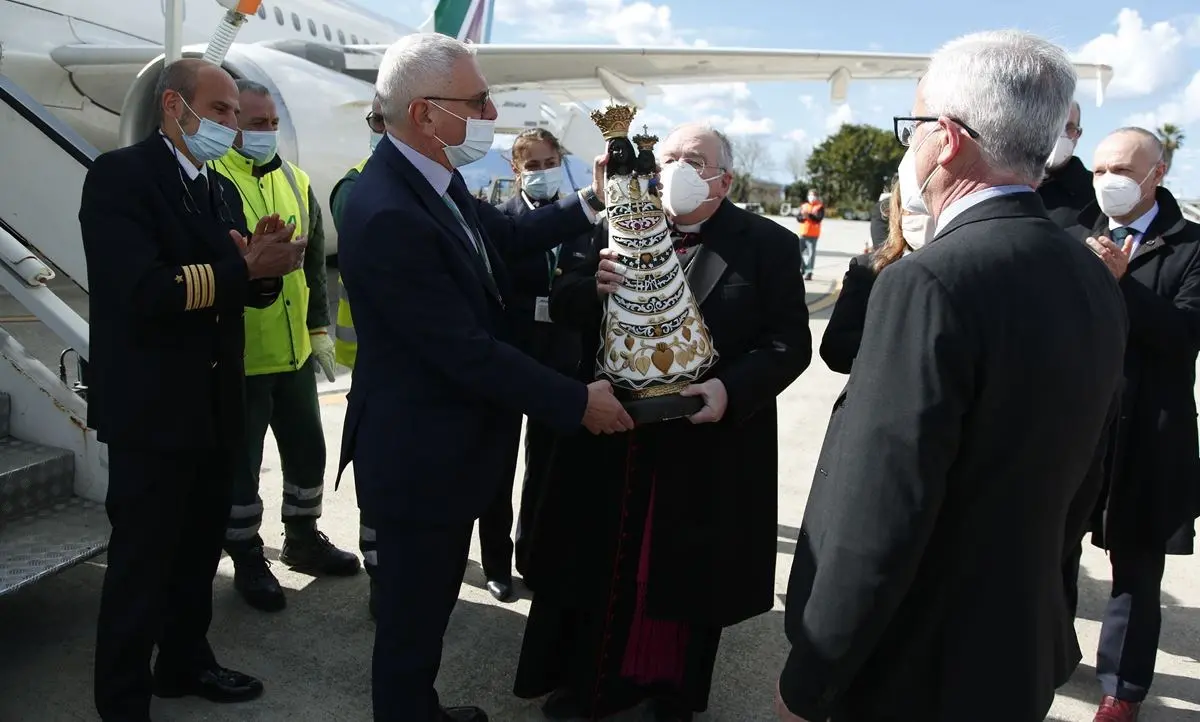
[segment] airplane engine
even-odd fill
[[[309,59],[259,44],[234,44],[222,66],[235,77],[248,79],[266,86],[275,98],[280,119],[279,136],[279,154],[308,173],[323,215],[327,256],[337,252],[337,235],[329,209],[329,194],[338,180],[369,155],[369,131],[364,120],[375,93],[371,84],[333,69],[316,65]],[[155,97],[154,89],[165,60],[161,56],[143,68],[127,93],[122,107],[119,145],[124,146],[140,141],[157,126],[159,99]],[[183,48],[184,57],[202,57],[205,46],[192,46]]]

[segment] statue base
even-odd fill
[[[702,396],[682,396],[679,392],[689,384],[681,383],[661,386],[639,391],[626,391],[621,403],[636,425],[641,425],[683,418],[696,413],[705,406]]]

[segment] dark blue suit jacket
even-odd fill
[[[381,142],[348,198],[339,250],[340,272],[353,309],[359,347],[345,423],[339,473],[353,460],[360,504],[370,505],[378,516],[437,523],[476,519],[491,502],[517,448],[522,413],[567,433],[580,427],[587,400],[586,386],[541,366],[508,343],[509,325],[505,306],[510,284],[502,257],[551,247],[591,227],[577,196],[513,219],[471,196],[457,172],[449,189],[470,224],[481,230],[494,273],[491,279],[461,226],[427,180],[391,142]]]

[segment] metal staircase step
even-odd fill
[[[25,516],[39,509],[67,499],[73,495],[75,458],[71,452],[28,442],[10,437],[2,437],[0,441],[0,520],[11,519]]]
[[[21,518],[8,521],[0,521],[0,597],[100,554],[107,548],[110,526],[103,505],[88,501],[78,497],[69,497]]]

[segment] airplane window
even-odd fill
[[[351,43],[354,45],[358,45],[358,40],[356,35],[352,34],[351,35]]]
[[[340,28],[337,33],[340,44],[345,45],[346,43],[345,35]]]
[[[292,13],[291,16],[293,25],[296,31],[300,31],[302,26],[301,25],[301,21],[299,17],[296,13]]]
[[[279,7],[275,7],[275,15],[277,22],[280,26],[283,26],[285,21],[283,12]]]
[[[311,35],[315,37],[317,36],[317,28],[315,22],[311,19],[308,20],[308,25]]]
[[[267,13],[265,5],[260,5],[257,14],[261,19],[267,19]]]
[[[327,41],[332,41],[332,35],[330,27],[326,23],[323,27],[324,35]]]

